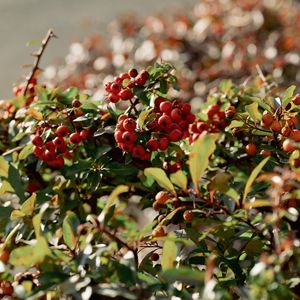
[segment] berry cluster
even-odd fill
[[[155,101],[155,106],[152,111],[147,117],[144,124],[147,129],[144,132],[143,128],[137,128],[137,124],[135,120],[126,115],[122,115],[119,117],[114,136],[119,148],[126,152],[132,152],[133,157],[145,160],[149,160],[152,152],[160,150],[161,151],[166,151],[171,141],[172,142],[177,142],[189,136],[188,126],[195,121],[195,116],[191,112],[191,108],[190,104],[177,101],[172,102],[159,96]]]
[[[47,163],[50,167],[58,168],[64,166],[64,158],[72,159],[71,153],[74,147],[82,141],[88,139],[90,135],[89,129],[83,129],[80,131],[75,131],[69,135],[69,131],[68,127],[64,125],[59,125],[53,133],[52,138],[48,138],[44,141],[41,134],[37,133],[32,139],[32,143],[34,146],[34,154],[40,159]]]
[[[30,81],[26,92],[26,103],[27,105],[31,103],[34,99],[36,94],[35,93],[35,87],[37,84],[37,80],[34,76]],[[18,97],[23,95],[25,88],[25,83],[23,83],[19,85],[14,87],[13,90],[14,97]]]
[[[105,90],[108,94],[107,95],[108,100],[113,103],[117,103],[120,100],[126,101],[132,99],[134,95],[131,89],[136,86],[141,87],[146,83],[149,78],[149,73],[143,69],[140,73],[135,69],[130,69],[127,73],[123,73],[116,77],[115,77],[113,82],[109,82],[105,84]]]
[[[227,124],[225,118],[228,117],[228,118],[232,117],[235,113],[235,108],[234,106],[230,106],[226,111],[221,110],[219,105],[210,105],[207,110],[207,114],[208,120],[206,121],[202,121],[198,120],[191,125],[190,129],[193,134],[189,139],[189,142],[192,143],[196,141],[201,133],[205,131],[211,132],[212,133],[216,133],[225,128]]]

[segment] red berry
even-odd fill
[[[122,81],[126,79],[130,79],[130,75],[127,73],[122,73],[122,75],[121,73],[119,77],[123,80]]]
[[[104,88],[106,92],[110,93],[111,91],[111,84],[113,83],[109,82],[105,84]]]
[[[69,130],[68,130],[67,126],[63,125],[61,125],[57,128],[56,132],[57,136],[64,137],[68,135],[69,134]]]
[[[151,152],[147,151],[146,151],[144,155],[141,159],[144,160],[150,160],[151,156]]]
[[[127,118],[125,121],[124,119],[123,126],[126,131],[134,131],[136,127],[136,123],[134,119],[130,118]]]
[[[126,152],[131,152],[134,146],[134,144],[124,143],[119,143],[118,145],[120,148],[121,149]]]
[[[84,140],[88,139],[90,132],[88,129],[84,129],[80,131],[80,136],[82,140]]]
[[[128,89],[124,89],[119,93],[119,97],[123,100],[125,101],[131,99],[132,99],[133,95],[133,93]]]
[[[292,130],[289,136],[289,138],[295,141],[296,142],[300,142],[300,130],[295,129],[293,130]]]
[[[142,70],[139,75],[139,77],[140,75],[142,79],[146,81],[149,79],[149,74],[146,70]]]
[[[112,84],[114,83],[119,84],[121,84],[123,80],[122,79],[121,77],[116,77],[115,76],[114,81]]]
[[[175,130],[172,130],[169,136],[169,138],[172,142],[176,142],[180,140],[182,136],[182,131],[178,129],[173,129]]]
[[[159,142],[159,148],[161,151],[165,151],[168,147],[169,143],[169,139],[166,137],[162,137]]]
[[[154,253],[152,253],[150,257],[151,261],[158,261],[160,256],[159,257],[159,253],[158,255],[155,251]]]
[[[109,93],[108,96],[107,95],[109,101],[113,103],[117,103],[119,100],[119,96],[117,94],[113,93]]]
[[[79,144],[81,142],[81,138],[79,133],[77,132],[75,132],[71,134],[70,137],[70,142],[74,144]]]
[[[143,158],[144,154],[145,154],[145,150],[144,149],[141,145],[138,145],[134,147],[132,151],[133,155],[133,157],[139,158]]]
[[[111,86],[111,92],[115,94],[118,94],[121,90],[121,85],[118,83],[113,83]]]
[[[81,102],[79,100],[75,99],[72,101],[72,106],[76,108],[77,108],[81,106]]]
[[[48,141],[45,145],[46,149],[52,152],[55,152],[55,146],[53,142],[52,141]]]
[[[155,201],[160,204],[163,205],[170,199],[170,195],[165,191],[161,191],[157,193],[155,197]]]
[[[156,108],[157,106],[157,108],[160,107],[160,104],[165,101],[166,101],[166,99],[162,97],[157,97],[159,98],[156,98],[154,102]]]
[[[133,144],[135,142],[136,138],[135,134],[134,133],[129,131],[125,131],[122,136],[123,143]]]
[[[159,104],[161,105],[159,107],[161,112],[168,114],[172,111],[172,107],[173,107],[172,103],[169,101],[165,101]]]
[[[61,145],[65,144],[65,142],[63,138],[64,137],[56,137],[53,141],[54,146],[57,147],[61,146]]]
[[[194,218],[194,216],[193,211],[189,210],[188,210],[184,212],[183,216],[184,220],[188,222],[192,222]]]
[[[256,154],[257,148],[255,144],[251,143],[246,146],[246,151],[249,156],[254,156]]]
[[[157,150],[159,146],[159,142],[155,139],[150,139],[146,144],[147,148],[151,151],[157,151]]]
[[[184,103],[182,108],[182,112],[185,114],[189,114],[191,111],[191,105],[188,103]]]
[[[225,117],[225,112],[223,111],[219,111],[217,114],[220,120],[223,120]]]
[[[218,113],[219,109],[219,106],[217,105],[210,105],[208,108],[207,114],[209,119],[212,119],[214,115]]]
[[[162,127],[161,128],[165,130],[170,126],[172,122],[171,118],[167,115],[163,114],[158,120],[158,125]]]
[[[118,123],[123,121],[127,119],[129,117],[127,115],[123,114],[119,116],[118,119]]]
[[[32,143],[34,146],[41,147],[43,145],[43,141],[42,138],[38,135],[37,135],[32,139]]]
[[[262,121],[265,127],[268,127],[273,123],[274,119],[273,115],[267,111],[265,111],[263,112]]]
[[[208,130],[209,126],[205,123],[200,121],[198,121],[196,127],[197,125],[197,129],[199,133],[201,133],[206,130]]]
[[[123,136],[123,131],[119,130],[117,130],[116,132],[115,130],[114,136],[117,143],[122,143],[123,141],[122,134]]]
[[[42,148],[35,146],[34,149],[34,153],[37,157],[42,158],[44,153],[44,150]]]
[[[288,139],[284,141],[282,145],[283,149],[283,151],[288,152],[289,152],[293,151],[297,149],[295,146],[293,141],[289,139]]]
[[[182,113],[180,109],[179,108],[175,108],[171,111],[170,115],[172,120],[176,122],[179,122],[182,118]]]
[[[138,71],[137,70],[133,68],[134,69],[130,69],[128,72],[128,73],[131,78],[135,78],[138,74]]]
[[[44,153],[44,160],[49,161],[54,160],[56,157],[55,153],[51,152],[53,151],[46,150]]]
[[[185,119],[188,124],[192,124],[195,120],[196,118],[194,114],[193,113],[189,113],[185,118]]]
[[[63,153],[67,150],[67,146],[65,142],[64,143],[56,147],[57,151],[61,153]]]

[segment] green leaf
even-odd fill
[[[37,238],[37,242],[33,245],[28,245],[17,248],[13,250],[10,254],[9,263],[15,266],[19,266],[20,267],[22,266],[28,268],[43,262],[46,256],[51,255],[51,252],[45,239],[45,238]]]
[[[224,80],[220,83],[219,87],[221,92],[227,94],[230,90],[233,84],[232,85],[232,80]]]
[[[21,151],[19,154],[19,160],[23,160],[27,158],[29,155],[33,153],[33,145],[32,143],[28,143]]]
[[[25,186],[22,180],[18,170],[11,164],[10,164],[8,172],[8,180],[14,190],[16,195],[20,198],[21,201],[23,201],[25,196]]]
[[[77,216],[74,212],[70,211],[68,211],[63,221],[63,237],[64,241],[68,247],[72,250],[74,250],[78,241],[77,228],[80,224],[80,222]]]
[[[108,198],[107,202],[103,210],[98,218],[99,222],[103,222],[104,219],[106,215],[109,211],[112,206],[114,205],[120,194],[128,192],[129,188],[127,185],[119,185],[114,189]]]
[[[230,129],[239,127],[243,127],[245,123],[243,121],[233,120],[227,128]]]
[[[195,285],[199,286],[204,284],[204,272],[200,272],[200,271],[185,267],[180,267],[182,268],[175,269],[175,268],[164,271],[161,275],[161,276],[165,281],[169,283],[173,283],[176,281],[178,281],[186,284]]]
[[[245,200],[247,196],[254,181],[258,175],[270,158],[271,157],[267,157],[261,161],[255,168],[252,172],[246,184],[244,191],[243,197],[243,201]]]
[[[17,220],[17,219],[25,217],[25,213],[19,210],[13,210],[11,213],[10,218],[12,221]]]
[[[34,192],[22,205],[21,207],[21,211],[26,215],[28,216],[33,214],[36,201],[36,195]]]
[[[245,106],[246,113],[247,111],[249,115],[254,122],[260,121],[261,119],[261,114],[258,109],[258,103],[254,102],[252,104]]]
[[[174,194],[176,194],[176,192],[172,183],[167,176],[164,170],[163,170],[159,168],[146,168],[144,171],[145,176],[149,176],[153,178],[161,187],[173,193]]]
[[[0,185],[0,196],[1,196],[9,192],[14,192],[14,189],[13,188],[8,181],[5,180],[1,182]]]
[[[0,176],[4,177],[8,177],[9,164],[8,163],[4,158],[5,157],[0,156]]]
[[[208,134],[204,132],[200,136],[196,141],[191,148],[190,156],[189,161],[189,167],[190,173],[197,193],[199,196],[199,182],[204,172],[208,166],[209,158],[214,151],[216,147],[216,141],[220,135],[216,134]]]
[[[164,271],[168,269],[170,269],[174,267],[174,263],[176,259],[177,253],[177,247],[175,242],[171,239],[169,241],[169,239],[164,242],[162,253],[162,261],[161,259],[162,270]],[[172,236],[175,237],[175,233],[171,234],[170,233],[170,238],[172,234]]]
[[[293,94],[296,88],[296,87],[297,86],[293,85],[291,86],[287,89],[286,90],[284,93],[282,100],[282,107],[284,108],[291,102],[293,98]]]
[[[144,123],[148,116],[152,111],[152,108],[148,109],[147,109],[141,112],[138,118],[138,126],[139,128],[143,128]]]
[[[186,176],[182,170],[178,170],[176,173],[173,173],[170,175],[170,179],[172,183],[173,183],[184,190],[184,192],[187,188],[187,183],[188,181]]]

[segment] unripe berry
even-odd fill
[[[127,131],[131,131],[131,132],[135,130],[136,126],[136,122],[135,120],[131,118],[128,118],[124,120],[123,124],[123,128]]]
[[[297,149],[295,146],[293,141],[289,139],[286,139],[283,143],[282,145],[283,151],[288,152],[289,152],[293,151]]]
[[[161,103],[159,107],[161,112],[168,114],[172,111],[172,107],[173,107],[172,103],[169,101],[165,101]]]
[[[42,147],[43,143],[43,142],[42,138],[38,135],[37,135],[32,139],[32,143],[34,146],[41,147]]]
[[[189,210],[186,210],[183,215],[183,219],[187,222],[192,222],[194,218],[194,216],[193,211]]]
[[[182,131],[178,129],[173,129],[175,130],[172,130],[171,134],[170,132],[169,138],[172,142],[176,142],[180,140],[182,136]]]
[[[60,125],[56,130],[56,132],[57,136],[64,137],[68,135],[69,133],[68,127],[64,125]]]
[[[170,195],[165,191],[161,191],[157,193],[155,197],[155,201],[156,201],[160,204],[162,205],[166,203],[166,200],[167,202],[170,198]]]
[[[157,151],[159,146],[159,142],[155,139],[150,139],[146,144],[147,148],[151,151]]]
[[[141,145],[137,145],[136,147],[135,145],[132,151],[133,157],[139,158],[143,158],[144,154],[145,154],[145,150],[144,149]]]
[[[276,132],[280,132],[281,130],[281,125],[279,121],[278,120],[274,120],[271,125],[271,127],[270,127],[272,131]]]
[[[138,71],[135,69],[133,68],[129,70],[128,73],[131,78],[135,78],[138,74]]]
[[[69,139],[71,143],[75,144],[79,144],[81,142],[81,138],[79,133],[77,132],[75,132],[71,134]]]
[[[254,156],[256,154],[257,148],[255,144],[251,143],[246,146],[246,151],[249,156]]]
[[[158,237],[162,237],[166,235],[165,231],[163,227],[159,227],[155,228],[152,232],[152,237],[156,238]]]
[[[133,144],[135,142],[136,138],[136,137],[134,133],[129,131],[125,131],[122,136],[122,139],[123,143]]]
[[[168,147],[169,143],[169,139],[165,137],[162,137],[159,141],[159,148],[161,151],[165,151]]]
[[[292,130],[289,136],[289,138],[295,141],[296,142],[300,142],[300,130],[295,129],[293,130]]]
[[[273,115],[268,112],[269,111],[264,111],[263,114],[262,118],[263,124],[267,127],[268,127],[273,123],[274,119]]]
[[[179,122],[182,118],[182,113],[180,109],[178,108],[174,108],[171,112],[170,114],[171,118],[174,122]]]

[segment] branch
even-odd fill
[[[39,71],[39,63],[45,49],[47,45],[52,37],[58,37],[54,34],[53,29],[49,29],[46,36],[45,37],[42,41],[42,44],[40,49],[35,53],[32,55],[36,57],[34,63],[33,67],[30,73],[26,78],[27,82],[23,93],[23,96],[25,96],[28,89],[29,85],[35,74],[38,69]]]

